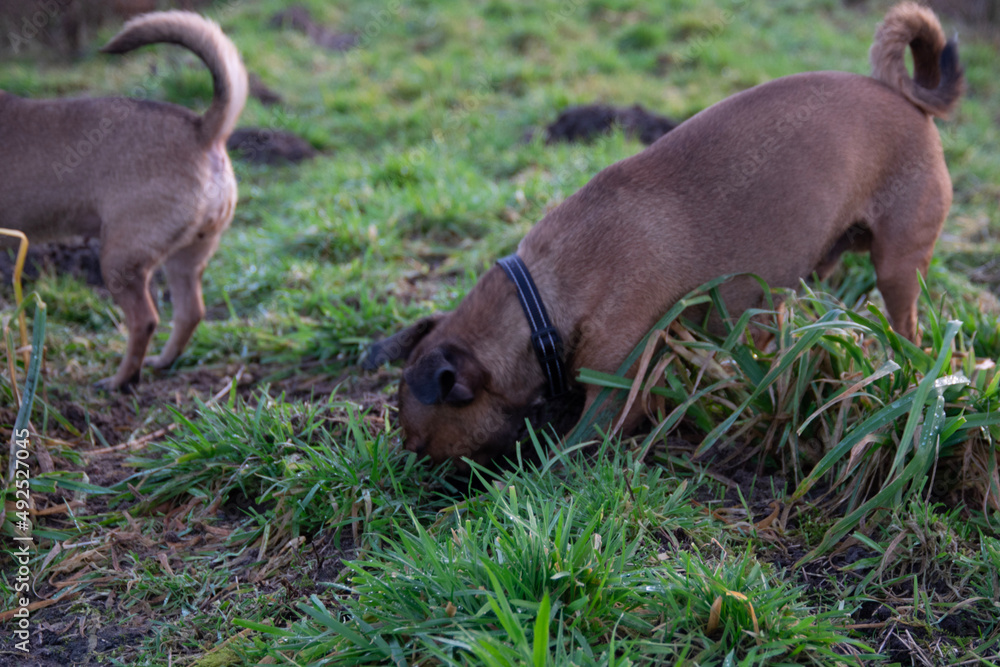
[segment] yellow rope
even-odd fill
[[[16,307],[20,308],[23,298],[21,278],[23,268],[29,243],[26,235],[22,231],[0,228],[0,234],[17,238],[20,240],[18,251],[13,274],[13,283]],[[25,315],[23,309],[19,314],[20,341],[26,369],[29,362],[28,340]]]

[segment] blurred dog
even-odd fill
[[[964,84],[955,42],[946,42],[935,14],[912,2],[891,8],[877,32],[870,55],[873,77],[836,72],[805,73],[782,78],[732,96],[689,119],[641,153],[609,167],[547,215],[525,236],[516,253],[538,285],[535,294],[507,273],[508,265],[489,270],[454,312],[427,319],[373,346],[366,362],[369,368],[394,359],[408,359],[399,388],[399,415],[406,448],[435,459],[465,457],[482,462],[509,450],[524,422],[549,400],[551,357],[536,348],[526,316],[531,298],[544,303],[555,331],[566,344],[563,362],[572,374],[582,367],[613,373],[659,317],[684,294],[719,275],[750,271],[774,286],[793,287],[813,273],[828,274],[845,250],[869,250],[891,323],[901,336],[917,340],[918,271],[925,273],[953,195],[934,116],[945,117],[955,108]],[[761,304],[760,286],[750,278],[729,282],[721,292],[732,314]],[[641,406],[626,416],[626,431],[642,423]],[[911,80],[904,59],[906,47],[912,50],[915,74]],[[586,386],[586,408],[595,400],[599,387]]]
[[[102,275],[117,304],[123,309],[129,334],[127,350],[115,374],[97,384],[105,389],[121,389],[138,381],[147,349],[159,321],[149,290],[150,275],[159,264],[165,264],[174,312],[172,332],[160,356],[146,361],[156,368],[166,368],[179,356],[205,312],[201,289],[201,275],[233,216],[237,198],[236,181],[225,146],[247,99],[247,74],[235,47],[215,23],[189,12],[175,11],[142,15],[129,21],[102,51],[119,54],[153,43],[175,43],[190,49],[206,64],[214,80],[214,97],[203,117],[176,105],[123,98],[28,100],[0,91],[0,226],[23,231],[33,243],[77,235],[100,236]]]

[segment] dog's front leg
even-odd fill
[[[102,242],[102,276],[115,301],[124,312],[128,334],[127,348],[116,374],[95,384],[98,388],[108,390],[124,389],[138,382],[147,348],[159,321],[149,290],[152,262],[137,262],[134,258],[103,251],[108,244]]]

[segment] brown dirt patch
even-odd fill
[[[153,630],[147,622],[135,627],[129,625],[96,627],[83,616],[62,617],[58,614],[44,614],[53,617],[51,622],[35,619],[35,635],[32,640],[30,657],[26,659],[22,655],[5,652],[0,653],[0,667],[65,667],[69,665],[99,665],[110,664],[101,656],[116,649],[137,644]],[[131,659],[139,659],[133,649]]]
[[[337,32],[317,23],[313,20],[309,9],[300,5],[295,5],[273,15],[270,22],[271,28],[279,28],[290,27],[307,35],[313,43],[329,51],[342,52],[352,49],[358,45],[359,39],[357,34]]]
[[[96,238],[74,237],[58,243],[31,244],[26,256],[23,274],[26,279],[36,279],[43,273],[56,273],[72,275],[89,285],[104,288],[104,283],[100,269],[100,244]],[[0,248],[0,280],[9,286],[13,276],[16,254],[16,249]]]
[[[227,148],[234,158],[257,164],[274,165],[302,162],[317,155],[317,151],[307,141],[291,132],[268,128],[246,127],[235,130],[227,141]]]
[[[249,94],[266,106],[277,104],[283,102],[282,96],[271,88],[255,73],[251,72],[248,76],[249,82]]]
[[[620,127],[628,137],[638,138],[642,143],[649,145],[676,127],[678,123],[670,119],[651,112],[639,105],[628,107],[616,107],[600,104],[569,107],[562,112],[555,121],[546,127],[545,138],[547,144],[559,142],[589,142]]]

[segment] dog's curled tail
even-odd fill
[[[905,2],[891,8],[878,28],[869,54],[873,77],[895,89],[927,114],[943,118],[947,118],[957,105],[964,86],[963,70],[959,64],[957,42],[953,40],[946,41],[941,25],[933,11],[914,2]],[[906,46],[911,48],[914,65],[914,77],[910,78],[905,61]]]
[[[199,132],[203,143],[225,142],[233,130],[246,102],[248,87],[247,74],[236,47],[225,35],[217,24],[195,13],[177,10],[144,14],[129,20],[115,37],[100,50],[107,53],[121,54],[152,43],[172,43],[180,45],[195,53],[206,65],[213,77],[214,93],[210,107],[203,116]]]

